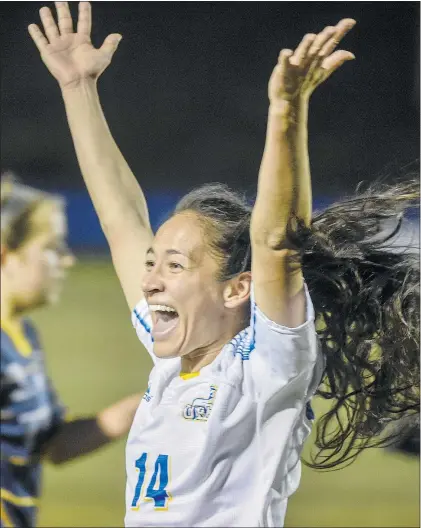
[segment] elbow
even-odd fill
[[[56,458],[50,457],[49,459],[50,463],[51,463],[55,466],[60,466],[66,462],[68,460],[61,458]]]
[[[266,226],[261,226],[251,225],[250,232],[250,238],[253,246],[269,249],[274,251],[284,249],[287,247],[287,226],[278,226],[273,228],[269,228]]]
[[[55,466],[59,466],[63,464],[68,460],[58,454],[54,453],[49,453],[47,457],[48,462],[49,462]]]
[[[272,222],[267,218],[262,218],[258,221],[252,220],[250,227],[250,238],[253,246],[260,247],[277,251],[285,249],[293,249],[290,241],[291,235],[297,232],[304,227],[310,226],[311,222],[311,213],[303,215],[292,214],[285,218],[279,218]]]
[[[252,213],[250,225],[250,239],[253,246],[274,249],[286,239],[287,233],[287,219],[275,218],[271,218],[272,215],[262,211],[255,206],[255,207]]]
[[[44,446],[43,455],[43,459],[54,465],[61,465],[69,460],[68,452],[63,444],[63,433],[59,432],[50,440],[46,446]]]

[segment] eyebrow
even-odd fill
[[[182,252],[178,250],[174,249],[169,249],[164,252],[168,255],[180,255],[190,258],[189,256]],[[152,247],[151,247],[147,249],[146,255],[151,254],[155,255],[155,252]]]

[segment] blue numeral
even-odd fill
[[[153,500],[155,509],[166,509],[168,501],[172,498],[166,490],[169,480],[169,473],[168,469],[169,465],[169,456],[160,454],[157,458],[155,464],[154,472],[147,488],[146,493],[145,500]],[[134,496],[131,507],[137,509],[139,500],[145,480],[147,453],[143,453],[141,457],[135,461],[135,467],[139,470],[139,474]],[[159,485],[158,489],[155,489],[155,486],[159,477]]]
[[[144,482],[146,470],[146,465],[147,453],[143,453],[141,457],[135,461],[135,467],[139,469],[139,475],[137,484],[135,490],[135,494],[132,503],[132,508],[135,508],[141,494],[141,490]]]

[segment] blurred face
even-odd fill
[[[145,277],[143,287],[145,296],[149,306],[153,322],[154,353],[159,357],[169,357],[184,356],[193,352],[206,353],[211,350],[219,349],[237,333],[238,329],[234,330],[244,319],[244,311],[249,295],[250,281],[246,278],[224,282],[218,281],[219,264],[210,251],[204,231],[195,213],[183,212],[173,217],[161,226],[147,255]]]
[[[33,236],[20,248],[8,254],[7,249],[2,264],[2,277],[7,283],[7,288],[11,291],[15,312],[23,312],[46,304],[55,303],[59,298],[67,271],[74,263],[74,258],[66,246],[67,226],[65,214],[59,207],[46,207],[40,206],[39,210],[35,213],[36,217]]]

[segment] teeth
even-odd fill
[[[149,310],[154,312],[158,311],[169,312],[178,313],[174,309],[168,306],[162,305],[149,305]]]

